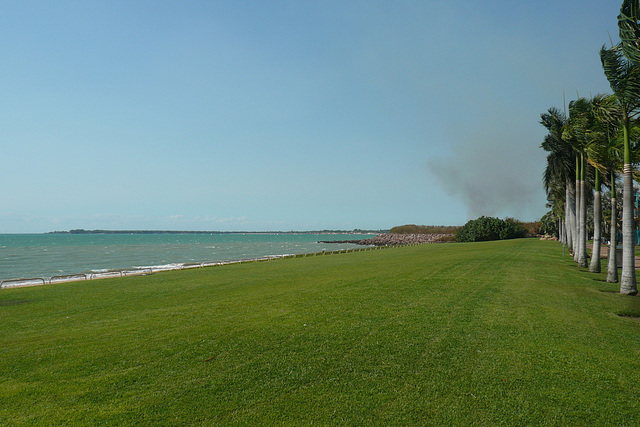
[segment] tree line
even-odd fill
[[[635,263],[635,222],[634,218],[635,198],[634,182],[640,178],[634,167],[640,163],[640,45],[640,0],[624,0],[618,18],[620,43],[608,47],[603,45],[599,53],[602,68],[612,90],[611,94],[598,94],[589,98],[580,97],[570,102],[567,111],[553,107],[541,115],[540,122],[548,131],[540,147],[548,152],[543,182],[551,211],[547,215],[558,221],[557,233],[560,239],[568,245],[576,263],[592,272],[600,272],[600,254],[603,236],[609,239],[607,282],[620,282],[620,294],[637,295]],[[590,261],[587,256],[588,222],[589,210],[592,214],[593,248]],[[616,249],[619,226],[622,232],[622,260],[617,260]],[[619,225],[620,198],[622,211],[622,219]],[[618,278],[618,266],[622,263],[620,278]],[[622,181],[621,192],[618,184]]]

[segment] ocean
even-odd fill
[[[221,262],[327,251],[358,247],[353,244],[317,243],[321,240],[353,240],[369,238],[374,235],[283,233],[233,233],[229,234],[0,234],[0,281],[22,278],[45,278],[78,274],[97,274],[120,270],[173,269],[192,264]]]

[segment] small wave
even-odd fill
[[[264,258],[270,258],[274,259],[277,258],[281,258],[290,256],[294,256],[296,254],[280,254],[276,255],[265,255]]]
[[[200,236],[181,237],[177,243],[174,235],[159,236],[155,235],[130,237],[105,235],[85,236],[26,236],[18,238],[16,245],[0,242],[0,262],[8,271],[2,274],[8,277],[30,277],[41,275],[46,278],[55,275],[80,271],[90,275],[117,274],[116,271],[124,271],[124,274],[174,269],[188,268],[195,264],[202,265],[216,265],[220,262],[230,262],[237,260],[264,259],[268,253],[270,258],[278,258],[300,253],[315,252],[337,249],[328,245],[317,244],[316,242],[325,238],[320,235],[299,235],[275,233],[265,234],[239,233],[223,237],[222,242],[204,239]],[[82,254],[82,265],[76,263],[79,254]],[[41,249],[40,242],[33,239],[44,239],[42,243],[45,247]]]
[[[46,279],[42,278],[25,278],[21,279],[15,279],[3,281],[2,288],[9,288],[25,286],[43,285],[46,283]]]
[[[185,263],[173,263],[169,264],[158,265],[144,266],[134,266],[135,269],[146,270],[146,269],[157,270],[170,270],[179,269],[183,267]]]

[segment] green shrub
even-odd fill
[[[487,217],[483,216],[475,220],[468,221],[456,234],[456,240],[459,242],[471,242],[509,239],[527,237],[527,231],[521,222],[511,218],[501,219],[493,217]]]
[[[542,234],[558,236],[558,228],[557,219],[553,211],[549,211],[541,218],[541,222],[540,233]]]

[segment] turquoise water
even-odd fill
[[[351,244],[320,244],[318,240],[340,240],[369,238],[373,235],[314,234],[246,234],[108,234],[0,234],[0,281],[25,277],[40,277],[44,278],[81,273],[98,273],[110,270],[137,269],[164,266],[177,266],[188,263],[219,262],[281,255],[319,252],[356,247]]]

